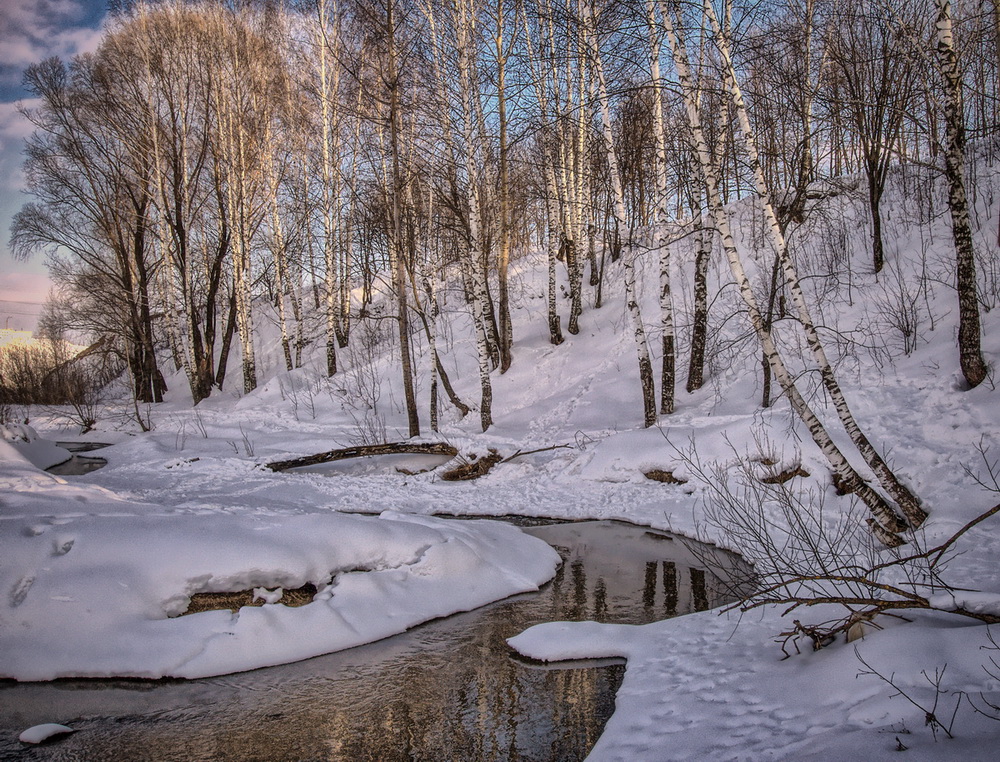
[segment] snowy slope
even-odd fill
[[[341,353],[342,373],[325,379],[319,349],[296,371],[276,370],[281,351],[265,329],[257,354],[267,378],[250,396],[223,391],[192,410],[181,375],[172,377],[169,401],[148,411],[154,430],[140,435],[122,412],[110,408],[93,438],[110,442],[107,467],[70,483],[43,475],[11,456],[0,462],[5,493],[0,521],[3,587],[10,599],[0,621],[0,671],[32,679],[67,674],[204,674],[308,656],[280,635],[290,619],[266,623],[281,603],[234,617],[218,612],[168,620],[165,613],[208,575],[240,585],[291,586],[383,558],[384,573],[406,576],[398,588],[382,586],[385,617],[412,622],[538,585],[551,571],[552,557],[515,531],[488,528],[472,537],[417,516],[436,513],[620,518],[732,544],[723,529],[706,521],[707,488],[692,474],[691,457],[728,475],[762,452],[782,465],[800,464],[810,475],[794,480],[799,489],[819,496],[833,519],[852,510],[851,501],[836,496],[827,464],[783,401],[761,410],[759,360],[725,271],[713,264],[710,363],[707,386],[690,396],[678,388],[678,412],[643,431],[634,348],[611,264],[603,308],[594,310],[588,289],[580,333],[556,348],[546,342],[544,261],[531,257],[517,261],[513,278],[515,361],[507,375],[494,375],[494,428],[482,435],[475,412],[463,420],[443,401],[442,436],[467,454],[569,446],[519,457],[473,483],[444,483],[432,472],[407,476],[395,470],[432,465],[415,458],[342,462],[311,472],[273,474],[260,463],[378,439],[405,439],[405,421],[391,329],[380,328],[377,342]],[[988,626],[935,613],[888,621],[853,644],[840,642],[784,660],[775,638],[792,624],[773,609],[745,615],[704,613],[641,627],[553,624],[530,630],[513,645],[538,659],[620,655],[630,660],[616,712],[592,755],[592,759],[883,759],[902,744],[913,759],[993,759],[1000,724],[972,710],[1000,697]],[[864,430],[931,511],[917,542],[933,545],[1000,500],[976,482],[990,479],[980,451],[1000,458],[1000,400],[995,374],[976,390],[962,391],[955,347],[956,313],[946,215],[918,215],[915,191],[926,177],[895,177],[886,202],[887,269],[876,279],[867,263],[864,215],[856,195],[834,197],[792,240],[846,394]],[[55,625],[63,606],[82,622],[119,581],[130,585],[121,626],[100,618],[77,642],[95,645],[97,628],[120,627],[129,648],[112,658],[95,650],[74,666]],[[989,521],[965,537],[946,571],[951,585],[1000,594],[1000,528]],[[479,395],[468,313],[457,290],[446,291],[441,348],[459,395],[472,405]],[[1000,306],[996,208],[987,189],[998,186],[995,169],[978,173],[977,239],[985,305]],[[679,367],[687,360],[692,243],[682,238],[672,248],[679,326]],[[938,712],[947,717],[959,699],[952,740],[924,726],[924,712],[864,667],[858,655],[926,708],[937,695],[925,676],[944,669]],[[657,365],[656,259],[647,251],[639,257],[644,313]],[[734,208],[752,271],[768,272],[769,254],[755,249],[754,214],[746,204]],[[427,545],[464,548],[428,580],[408,567]],[[433,586],[449,575],[494,581],[454,603]],[[992,368],[1000,366],[1000,310],[984,311],[984,354]],[[427,437],[428,365],[423,339],[417,335],[418,394]],[[344,612],[312,603],[287,617],[322,617],[323,628]],[[56,419],[34,412],[33,423],[51,439],[69,438]],[[112,527],[142,541],[118,564]],[[683,486],[650,482],[641,473],[655,467],[689,479]],[[11,626],[35,621],[45,634],[32,647]],[[177,650],[144,651],[137,633],[153,633]],[[225,660],[204,649],[233,638],[242,644]],[[801,378],[813,404],[824,405],[808,373]],[[799,341],[787,318],[778,329],[789,345]],[[158,634],[166,626],[198,629],[198,635]],[[802,620],[822,622],[829,612],[797,611]],[[314,647],[328,650],[348,643],[346,635]],[[17,607],[10,605],[31,576],[36,578]],[[342,512],[384,513],[381,519],[342,516]],[[389,631],[381,621],[364,624],[375,635]],[[420,601],[420,617],[403,604]],[[243,563],[250,548],[259,563]]]

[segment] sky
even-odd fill
[[[18,111],[19,104],[30,105],[30,94],[22,88],[24,70],[30,65],[54,55],[67,59],[79,53],[93,51],[99,43],[102,22],[106,14],[107,0],[0,0],[0,300],[42,302],[50,286],[42,256],[38,256],[27,262],[14,261],[10,253],[10,227],[14,216],[28,197],[24,192],[24,179],[21,171],[23,142],[31,131],[30,125]]]

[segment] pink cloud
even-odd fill
[[[39,303],[44,303],[53,284],[46,273],[21,271],[19,272],[6,272],[0,273],[0,300]],[[10,265],[5,262],[5,271]]]

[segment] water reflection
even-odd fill
[[[614,697],[625,668],[620,662],[578,664],[566,669],[543,668],[516,660],[504,640],[535,623],[561,619],[596,619],[600,621],[640,623],[720,603],[718,579],[700,569],[682,542],[623,523],[584,522],[527,528],[558,548],[565,560],[554,580],[538,593],[522,595],[468,613],[433,622],[381,642],[295,664],[212,679],[192,681],[61,681],[50,684],[0,684],[0,758],[63,760],[582,760],[596,741],[614,707]],[[68,723],[79,731],[54,745],[23,749],[16,739],[21,729],[47,720]]]
[[[59,446],[73,454],[70,459],[46,469],[50,473],[61,476],[71,476],[82,475],[101,468],[107,464],[107,460],[102,458],[79,455],[79,453],[88,452],[106,447],[108,443],[92,442],[73,442],[61,441],[55,443]]]
[[[61,476],[73,476],[82,475],[101,468],[107,465],[107,460],[102,458],[73,455],[70,459],[45,469],[50,473]]]

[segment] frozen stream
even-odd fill
[[[469,612],[432,622],[379,642],[294,664],[209,679],[188,681],[70,680],[31,684],[0,682],[0,759],[93,760],[496,760],[581,760],[595,743],[614,708],[614,698],[625,668],[621,662],[568,664],[545,668],[516,659],[504,640],[542,621],[591,619],[608,622],[643,623],[717,605],[726,600],[716,575],[703,571],[685,543],[665,533],[618,522],[590,521],[525,527],[557,548],[565,560],[556,577],[538,593],[524,594]],[[16,740],[19,731],[45,721],[71,725],[77,733],[40,747],[25,747]]]

